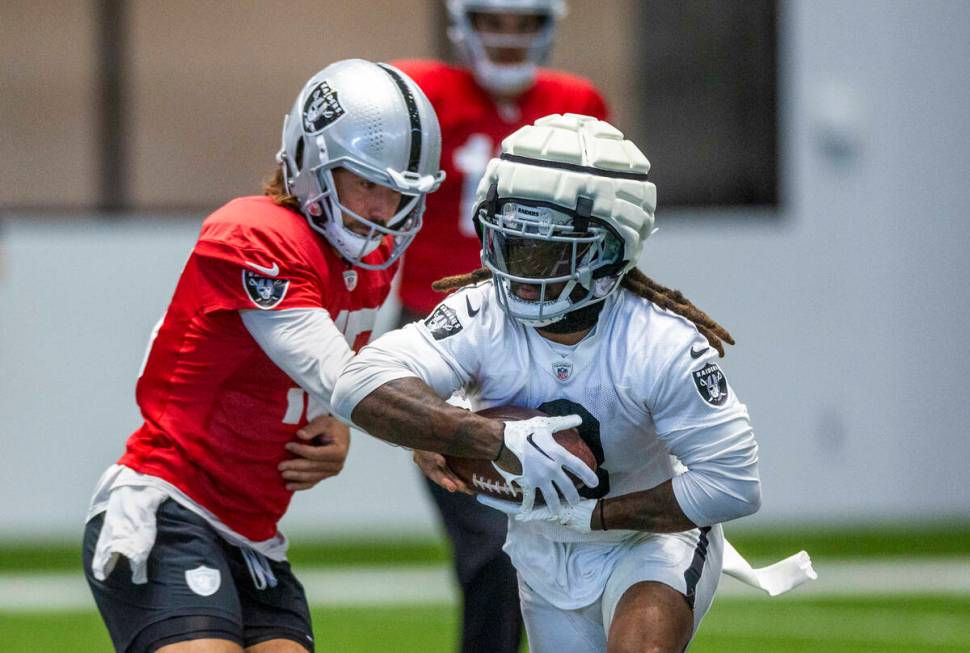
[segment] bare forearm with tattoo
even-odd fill
[[[685,516],[675,497],[671,481],[669,480],[653,488],[599,501],[592,514],[591,527],[595,530],[606,530],[619,529],[658,532],[679,532],[693,529],[698,527]]]
[[[451,405],[437,396],[431,388],[417,378],[409,377],[388,382],[378,388],[358,403],[352,414],[353,422],[374,436],[391,443],[416,449],[469,458],[481,458],[493,460],[508,470],[518,466],[518,460],[503,447],[504,426],[502,422],[478,416],[474,413]]]

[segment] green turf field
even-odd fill
[[[690,653],[749,653],[761,651],[795,653],[965,653],[970,650],[970,598],[911,597],[885,599],[867,598],[844,600],[803,600],[795,598],[718,599],[704,623]],[[393,651],[397,653],[451,653],[456,631],[456,611],[446,606],[313,610],[318,650],[346,653]],[[110,651],[110,643],[97,615],[90,613],[0,616],[0,640],[6,653],[66,652],[87,653]]]
[[[827,598],[801,597],[796,593],[772,599],[763,596],[718,598],[703,625],[691,652],[748,653],[767,651],[829,653],[970,652],[970,595]],[[843,531],[832,527],[780,531],[727,530],[731,540],[751,561],[770,562],[805,548],[816,561],[856,558],[866,560],[888,556],[950,556],[965,560],[970,554],[970,524],[926,524],[906,530],[883,525]],[[446,605],[393,606],[313,609],[318,650],[351,653],[374,651],[452,653],[457,633],[456,608]],[[0,649],[3,653],[50,652],[85,653],[111,650],[107,635],[96,612],[0,613]],[[296,536],[290,556],[299,575],[301,568],[328,566],[435,564],[447,562],[448,550],[440,540],[430,539],[314,541]],[[79,554],[75,544],[66,542],[0,543],[0,573],[79,571]]]
[[[744,556],[754,562],[769,562],[805,549],[816,559],[891,556],[901,555],[911,557],[953,555],[970,556],[970,523],[964,522],[930,522],[904,528],[891,524],[865,526],[848,529],[832,526],[791,528],[784,530],[751,530],[729,526],[725,530],[729,539]],[[446,544],[441,540],[433,538],[410,538],[379,540],[343,539],[333,540],[318,540],[297,535],[293,537],[289,557],[294,566],[402,565],[447,562],[449,554]],[[32,570],[55,571],[77,570],[80,566],[79,533],[77,541],[0,541],[0,572],[22,572]]]

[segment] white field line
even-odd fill
[[[970,558],[936,558],[932,559],[903,559],[823,561],[814,565],[820,578],[796,588],[785,597],[913,594],[917,593],[970,595]],[[441,565],[395,567],[297,568],[297,574],[305,587],[311,604],[317,606],[452,604],[457,602],[457,594],[450,569]],[[25,612],[77,610],[95,609],[93,600],[81,573],[0,574],[0,612]],[[729,577],[723,577],[718,590],[718,596],[769,597]]]

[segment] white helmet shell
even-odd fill
[[[281,151],[277,154],[287,192],[296,197],[311,226],[323,235],[351,264],[370,269],[388,267],[403,253],[420,228],[425,205],[425,196],[439,187],[445,175],[439,168],[441,137],[437,116],[425,95],[407,75],[390,65],[352,59],[331,64],[312,77],[300,92],[284,121]],[[343,168],[370,181],[401,193],[404,200],[396,213],[383,225],[355,213],[341,202],[335,188],[332,172],[335,168]],[[366,263],[361,260],[374,251],[388,235],[393,240],[393,248],[388,258],[377,263]],[[344,226],[344,215],[367,227],[367,235],[360,235]]]
[[[503,141],[501,155],[490,162],[476,192],[476,211],[483,237],[482,263],[492,272],[500,302],[510,316],[530,326],[543,326],[558,321],[567,313],[606,298],[618,288],[622,276],[637,264],[644,242],[653,231],[657,187],[646,179],[651,165],[642,152],[612,125],[588,116],[556,114],[539,119],[534,125],[522,127]],[[543,274],[523,272],[523,263],[514,259],[531,246],[531,267],[536,267],[536,252],[545,257],[548,269]],[[514,292],[513,286],[532,286],[528,300]],[[565,285],[559,293],[553,288],[560,283]]]
[[[552,48],[558,21],[566,14],[565,0],[447,0],[450,23],[448,34],[460,57],[472,70],[479,84],[488,91],[497,95],[516,95],[525,91],[534,83],[537,68],[547,60]],[[492,35],[489,39],[473,27],[471,13],[513,13],[533,14],[545,17],[543,24],[538,33],[525,37]],[[517,64],[497,64],[490,59],[486,50],[487,46],[524,48],[527,52],[526,62]]]

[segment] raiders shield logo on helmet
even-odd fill
[[[719,406],[724,404],[728,395],[728,388],[726,378],[716,363],[710,363],[692,374],[696,389],[703,400],[713,406]]]
[[[283,300],[289,285],[289,280],[264,277],[244,268],[242,277],[244,287],[248,295],[255,305],[264,310],[270,309],[276,306]]]
[[[463,329],[455,311],[447,306],[443,304],[438,306],[432,314],[425,320],[425,324],[430,331],[433,337],[437,340],[441,340],[457,333]]]
[[[337,92],[329,86],[328,82],[323,81],[314,88],[309,94],[303,108],[303,122],[304,130],[308,133],[315,133],[334,123],[338,119],[346,113],[338,101]]]

